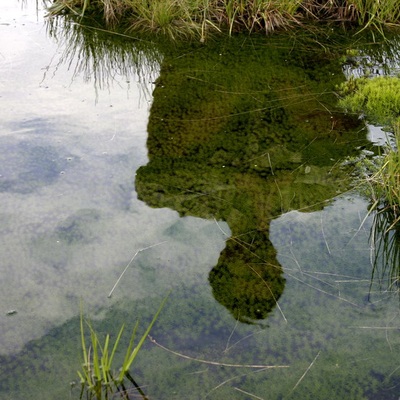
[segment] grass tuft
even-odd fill
[[[291,26],[300,24],[305,21],[330,22],[344,23],[364,27],[372,26],[382,32],[382,25],[398,25],[400,21],[400,2],[393,0],[378,1],[374,0],[331,0],[327,1],[313,0],[150,0],[55,0],[47,6],[50,16],[70,13],[81,16],[96,17],[101,15],[106,25],[111,26],[119,25],[127,27],[131,31],[141,31],[159,33],[166,35],[174,39],[181,38],[199,37],[202,41],[214,33],[226,31],[230,34],[237,32],[262,32],[269,33],[277,29],[286,29]]]
[[[371,260],[372,266],[370,292],[376,287],[380,290],[391,292],[400,293],[400,227],[396,222],[398,216],[391,207],[376,207],[370,236],[371,250]]]
[[[114,357],[119,349],[122,336],[125,329],[123,324],[112,346],[109,333],[102,342],[89,321],[83,317],[83,310],[81,310],[80,326],[81,336],[82,355],[83,357],[82,370],[77,372],[81,383],[81,400],[86,392],[86,398],[96,400],[107,400],[113,398],[114,394],[118,392],[120,394],[125,392],[125,378],[131,381],[138,390],[140,389],[133,379],[130,374],[130,369],[166,302],[167,296],[162,302],[152,320],[136,345],[135,344],[139,322],[136,323],[131,334],[128,347],[124,353],[124,359],[118,370],[113,366]],[[89,340],[87,340],[85,327],[89,329],[90,335]]]
[[[400,220],[400,155],[399,151],[400,141],[400,119],[395,123],[394,136],[394,143],[389,142],[386,146],[383,156],[379,157],[374,172],[367,179],[367,183],[370,187],[371,196],[373,200],[374,204],[381,206],[383,210],[390,209],[392,217],[392,225],[387,229],[390,229],[397,225]]]
[[[372,204],[370,211],[386,212],[390,209],[391,223],[387,230],[394,228],[400,221],[400,92],[400,78],[392,76],[370,78],[366,77],[358,78],[352,78],[340,86],[339,90],[341,97],[339,103],[346,111],[363,115],[367,121],[376,125],[385,126],[386,130],[393,132],[393,136],[388,136],[386,144],[383,148],[383,154],[373,159],[364,158],[359,164],[359,172],[361,172],[361,186],[366,194],[371,198]]]
[[[386,215],[389,219],[390,223],[386,226],[385,231],[387,232],[399,226],[400,218],[400,155],[399,151],[400,147],[400,117],[394,124],[394,131],[393,136],[388,137],[386,145],[382,148],[382,154],[376,156],[372,159],[368,157],[363,158],[359,160],[356,165],[356,170],[359,176],[358,181],[358,187],[363,194],[371,200],[371,205],[368,213],[377,213]],[[382,222],[378,225],[382,226]]]

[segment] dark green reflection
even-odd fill
[[[345,79],[336,54],[328,53],[320,46],[311,42],[303,43],[287,38],[283,39],[238,37],[226,41],[199,47],[186,48],[184,52],[171,54],[165,58],[156,84],[148,127],[148,139],[149,163],[137,171],[136,188],[140,199],[154,207],[168,207],[176,210],[183,216],[188,215],[225,221],[229,224],[232,234],[216,265],[208,276],[215,298],[229,310],[239,321],[248,322],[266,318],[283,292],[285,284],[282,268],[276,258],[276,253],[269,239],[269,225],[271,220],[284,212],[294,209],[309,211],[321,209],[326,201],[345,189],[348,184],[348,172],[338,166],[347,155],[356,155],[358,146],[366,146],[365,134],[359,121],[334,111],[336,99],[332,93],[336,85]]]

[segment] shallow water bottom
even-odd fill
[[[363,221],[367,205],[361,198],[345,196],[338,198],[322,211],[311,213],[290,212],[275,220],[271,226],[271,238],[283,267],[286,280],[285,290],[269,317],[254,324],[238,323],[224,307],[215,302],[207,281],[208,269],[199,267],[195,280],[189,273],[169,271],[175,286],[151,334],[153,341],[148,340],[132,369],[132,374],[149,399],[284,399],[396,399],[399,392],[398,358],[400,347],[398,319],[399,313],[398,293],[388,290],[371,278],[371,250],[369,242],[372,218]],[[76,381],[80,355],[79,318],[74,317],[39,339],[30,342],[17,354],[2,358],[2,384],[1,399],[43,399],[68,398],[71,389],[73,399],[79,396],[79,384],[70,388],[69,383]],[[98,332],[115,334],[123,322],[133,324],[139,317],[143,328],[171,286],[171,281],[164,277],[150,294],[139,301],[118,299],[112,305],[100,308],[93,321]],[[161,258],[144,253],[140,265],[140,273],[156,278],[164,267]],[[135,288],[134,277],[128,276],[122,284]],[[132,387],[131,398],[141,398]],[[209,232],[217,225],[211,221],[207,226]],[[196,225],[202,221],[191,221]]]

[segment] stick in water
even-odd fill
[[[163,241],[141,249],[137,250],[117,280],[115,284],[111,290],[108,296],[108,298],[111,298],[114,291],[116,287],[122,278],[125,273],[136,257],[139,253],[143,251],[162,244],[167,242],[168,241]]]

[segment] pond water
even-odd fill
[[[0,399],[79,399],[78,373],[81,363],[80,304],[98,332],[116,335],[124,322],[130,330],[138,319],[143,330],[169,292],[168,300],[152,331],[153,341],[147,341],[131,371],[143,392],[131,388],[130,399],[398,399],[400,395],[399,293],[389,274],[399,266],[395,246],[382,248],[373,238],[379,238],[386,221],[368,214],[368,201],[351,190],[352,172],[342,161],[370,153],[386,139],[382,130],[336,110],[334,88],[350,74],[364,73],[345,54],[355,46],[350,39],[339,42],[333,33],[317,40],[311,35],[284,35],[273,39],[241,37],[207,43],[171,47],[112,34],[77,24],[46,23],[35,1],[11,1],[0,4],[0,160],[0,251],[1,257],[0,280]],[[376,74],[399,69],[394,43],[385,50],[365,52],[369,65]],[[385,243],[391,243],[397,238],[394,232]]]

